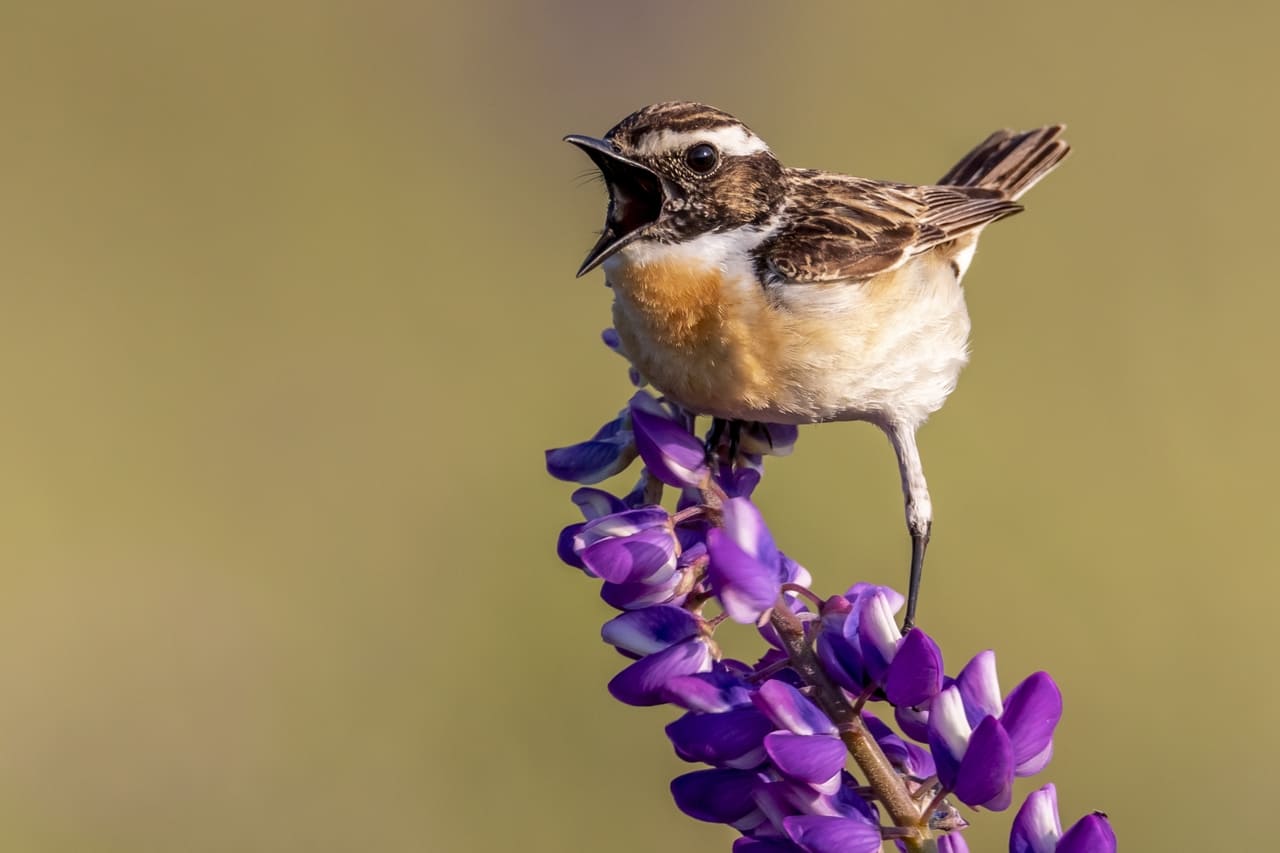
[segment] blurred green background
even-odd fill
[[[603,689],[621,660],[596,638],[606,612],[592,585],[554,559],[555,533],[575,517],[566,486],[543,475],[541,450],[585,438],[629,396],[623,365],[598,344],[610,302],[599,276],[572,278],[603,214],[604,190],[576,180],[589,164],[561,135],[602,132],[629,111],[657,99],[702,99],[742,116],[788,163],[926,183],[993,128],[1067,121],[1075,156],[1027,198],[1029,212],[991,229],[968,280],[975,355],[956,395],[920,436],[938,514],[921,615],[955,669],[979,649],[996,647],[1005,686],[1042,667],[1061,682],[1068,704],[1047,778],[1058,782],[1064,820],[1106,809],[1128,850],[1221,849],[1232,837],[1270,838],[1280,690],[1275,681],[1276,345],[1274,43],[1279,14],[1220,4],[686,4],[132,3],[9,3],[0,31],[0,390],[0,849],[32,851],[727,851],[733,833],[677,814],[666,785],[681,770],[660,729],[672,712],[621,707]],[[902,585],[908,554],[893,457],[883,436],[865,424],[807,428],[793,457],[773,463],[759,496],[779,540],[832,593],[859,579]],[[1009,815],[981,815],[969,836],[974,850],[1004,850]]]

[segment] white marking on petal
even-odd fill
[[[930,723],[942,738],[950,754],[958,761],[964,756],[972,731],[967,721],[961,697],[958,688],[951,686],[942,691],[933,701],[930,707]]]
[[[1057,812],[1056,793],[1055,787],[1051,783],[1028,795],[1029,807],[1027,815],[1029,819],[1027,831],[1036,853],[1053,853],[1062,834],[1059,817]]]
[[[885,596],[878,591],[865,606],[869,609],[864,614],[862,624],[866,625],[871,639],[886,662],[892,662],[895,655],[902,636],[893,618],[893,613]]]
[[[1003,707],[1003,700],[1001,696],[996,669],[995,654],[990,649],[977,654],[969,666],[971,675],[976,676],[971,683],[975,688],[984,709],[993,709],[996,716],[1000,716],[1000,711]]]

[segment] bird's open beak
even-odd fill
[[[600,170],[608,189],[610,200],[604,227],[600,238],[588,254],[577,273],[581,277],[638,237],[661,217],[666,201],[677,197],[680,191],[676,185],[647,167],[620,154],[607,141],[579,135],[568,135],[563,140],[581,148]]]

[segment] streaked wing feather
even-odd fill
[[[916,186],[868,180],[827,173],[796,170],[792,172],[792,201],[785,213],[791,221],[757,249],[757,263],[762,273],[775,282],[810,283],[833,281],[859,281],[897,267],[914,256],[1022,209],[998,191],[979,187],[941,186]]]

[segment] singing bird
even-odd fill
[[[1060,124],[1024,132],[996,131],[966,155],[933,186],[896,183],[784,166],[760,137],[729,113],[695,102],[651,104],[626,117],[600,139],[578,135],[564,137],[588,155],[602,174],[610,196],[603,232],[578,271],[580,277],[600,265],[614,294],[613,319],[624,353],[649,383],[687,411],[725,421],[800,424],[836,421],[869,421],[885,431],[897,455],[912,549],[904,633],[913,625],[933,513],[915,434],[922,423],[945,402],[968,358],[969,320],[961,284],[985,225],[1023,210],[1016,200],[1058,165],[1069,152]]]

